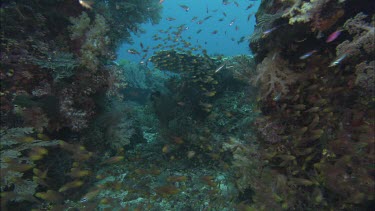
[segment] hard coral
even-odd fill
[[[322,18],[321,16],[323,10],[325,6],[333,0],[311,0],[307,2],[300,0],[295,0],[293,4],[288,11],[283,14],[283,17],[289,17],[289,24],[292,25],[296,23],[306,23],[311,21],[315,22],[313,23],[314,29],[325,30],[334,24],[343,14],[343,10],[336,10],[331,14],[330,12],[327,18]],[[342,3],[343,1],[338,0],[338,3]]]

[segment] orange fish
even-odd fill
[[[102,162],[101,164],[113,164],[118,162],[124,159],[124,156],[116,156],[112,157]]]
[[[184,182],[188,179],[187,178],[186,176],[171,176],[167,178],[167,181],[170,182]]]
[[[184,142],[184,141],[181,137],[177,137],[176,136],[172,137],[172,139],[173,143],[178,144],[183,144]]]
[[[179,189],[174,186],[166,185],[164,186],[157,187],[156,186],[155,191],[157,194],[163,196],[161,197],[166,197],[170,195],[173,195],[179,193]]]
[[[162,151],[163,153],[167,153],[171,150],[170,149],[169,145],[164,145],[166,146],[163,146]]]

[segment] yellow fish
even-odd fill
[[[73,188],[75,188],[79,187],[83,185],[83,181],[78,180],[74,180],[74,181],[66,183],[66,184],[62,186],[59,190],[59,192],[63,192]]]

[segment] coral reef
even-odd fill
[[[0,85],[1,143],[1,171],[2,175],[1,192],[1,210],[15,210],[46,209],[63,206],[65,200],[77,199],[92,181],[91,173],[96,167],[86,162],[90,159],[95,159],[92,152],[88,152],[85,146],[99,152],[101,148],[93,148],[94,143],[86,142],[84,148],[81,141],[93,122],[102,111],[103,107],[102,102],[120,96],[125,84],[121,69],[112,64],[115,57],[115,51],[122,41],[130,41],[130,32],[139,32],[139,24],[149,21],[158,23],[161,7],[156,0],[134,1],[97,1],[89,2],[95,9],[83,7],[80,1],[40,0],[22,1],[6,1],[1,2],[1,19],[2,31],[0,35],[1,43]],[[154,10],[147,10],[150,6],[155,6]],[[105,138],[100,146],[107,144]]]
[[[0,77],[1,192],[1,210],[237,210],[371,210],[374,203],[374,176],[373,172],[375,123],[374,96],[374,13],[369,1],[337,0],[263,0],[256,15],[258,24],[249,44],[255,54],[230,57],[210,56],[204,49],[202,54],[173,50],[158,51],[149,59],[157,69],[149,69],[144,63],[114,62],[116,48],[123,42],[131,42],[130,33],[143,33],[140,24],[145,22],[158,23],[163,1],[153,0],[73,1],[27,0],[14,1],[6,0],[1,5],[2,20]],[[327,37],[336,33],[336,37],[329,41]]]
[[[248,176],[248,187],[255,192],[253,203],[248,203],[249,207],[262,210],[319,209],[369,209],[374,200],[374,191],[370,188],[375,182],[368,164],[374,161],[372,154],[375,139],[370,138],[374,132],[374,110],[372,104],[373,86],[369,86],[373,79],[372,57],[374,56],[373,41],[374,33],[370,18],[374,13],[364,14],[359,11],[366,11],[366,1],[360,3],[351,11],[352,1],[313,1],[285,1],[283,16],[278,20],[272,20],[282,24],[268,35],[258,39],[254,43],[250,43],[255,53],[259,53],[255,59],[258,63],[257,74],[262,69],[282,72],[283,76],[276,79],[285,85],[262,87],[266,84],[272,83],[272,77],[266,77],[261,80],[259,105],[263,115],[255,123],[258,133],[259,144],[257,153],[264,169],[261,178],[253,182],[254,177]],[[340,26],[345,33],[332,43],[324,42],[325,37],[314,36],[315,31],[324,31],[335,32]],[[271,38],[284,35],[283,24],[290,26],[287,36],[295,38],[277,42],[274,46],[263,44],[265,40],[275,43]],[[264,0],[257,16],[274,13],[278,5],[267,4]],[[311,49],[314,44],[319,46],[317,51],[305,58],[303,51]],[[262,192],[271,195],[267,201],[261,199]],[[281,52],[275,58],[271,55],[275,50]],[[243,159],[254,155],[242,153]],[[256,75],[250,76],[250,80],[259,80]],[[277,58],[282,58],[282,62],[277,65]],[[263,96],[268,93],[274,93],[268,97]],[[276,93],[267,88],[277,89]],[[266,178],[276,178],[271,180]]]

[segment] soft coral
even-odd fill
[[[260,80],[261,86],[262,98],[267,98],[272,92],[276,95],[282,94],[283,96],[289,92],[289,86],[295,82],[297,78],[297,75],[291,71],[288,67],[288,63],[279,56],[278,52],[272,52],[263,60],[261,64],[258,65],[256,70],[257,74],[252,81],[255,86]]]

